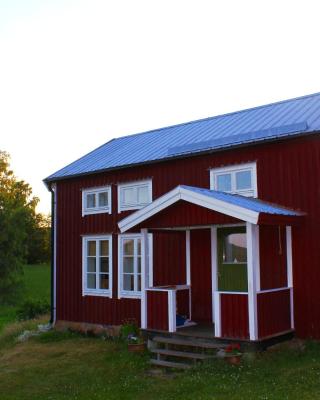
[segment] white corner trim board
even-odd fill
[[[200,193],[196,193],[188,188],[177,186],[177,187],[154,201],[150,204],[125,218],[118,223],[121,232],[125,232],[135,226],[139,224],[166,208],[180,200],[183,200],[229,216],[237,218],[241,220],[255,224],[257,224],[259,212],[249,210],[243,207],[231,204],[227,202],[210,197]]]

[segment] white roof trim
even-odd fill
[[[180,200],[183,200],[206,208],[250,223],[257,224],[259,215],[259,212],[249,210],[243,207],[237,206],[224,201],[212,198],[200,193],[196,193],[178,185],[177,187],[154,201],[145,207],[135,212],[118,223],[121,233],[125,232]]]

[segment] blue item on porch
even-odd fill
[[[177,327],[182,326],[184,326],[187,320],[188,319],[182,316],[177,314],[176,317],[176,325]]]

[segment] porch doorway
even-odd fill
[[[192,320],[200,325],[212,325],[212,287],[211,252],[211,233],[210,229],[195,229],[190,231],[190,247],[191,281],[192,315]]]

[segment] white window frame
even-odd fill
[[[123,289],[123,241],[129,239],[140,239],[142,247],[142,234],[119,234],[118,237],[118,298],[130,298],[141,299],[141,291],[128,291]],[[148,279],[149,281],[149,286],[152,287],[153,285],[153,234],[148,234],[149,242],[149,275]],[[137,274],[137,270],[136,253],[134,255],[134,274]]]
[[[237,194],[249,197],[254,197],[254,198],[258,197],[257,184],[257,177],[256,162],[250,162],[252,163],[241,164],[223,167],[210,169],[210,190],[217,190],[217,176],[230,173],[231,175],[231,191],[225,192],[228,193]],[[252,188],[250,189],[236,190],[236,172],[249,171],[251,172],[251,178]]]
[[[152,181],[150,178],[149,180],[135,181],[134,182],[120,183],[118,185],[118,213],[121,213],[121,211],[132,210],[140,209],[144,207],[152,202]],[[149,198],[150,199],[149,203],[143,204],[138,204],[130,206],[124,205],[122,203],[122,193],[123,189],[125,189],[132,188],[137,190],[137,189],[142,186],[148,186],[148,190]]]
[[[99,187],[84,189],[82,191],[82,216],[94,214],[107,213],[111,214],[112,212],[112,197],[111,186],[102,186],[104,187]],[[107,192],[108,194],[108,206],[99,207],[98,204],[98,197],[99,193],[104,193],[102,192]],[[87,208],[86,203],[86,199],[88,194],[93,194],[95,195],[96,207],[92,208]]]
[[[112,235],[97,235],[93,236],[83,236],[82,239],[82,296],[102,296],[112,298],[112,288],[113,282],[112,273],[113,269],[112,246]],[[98,259],[100,256],[100,247],[98,244],[98,242],[104,240],[109,240],[109,289],[87,289],[87,251],[88,247],[87,245],[88,241],[96,241],[96,258]],[[100,265],[97,261],[96,266],[96,274],[96,285],[99,281],[100,269]]]

